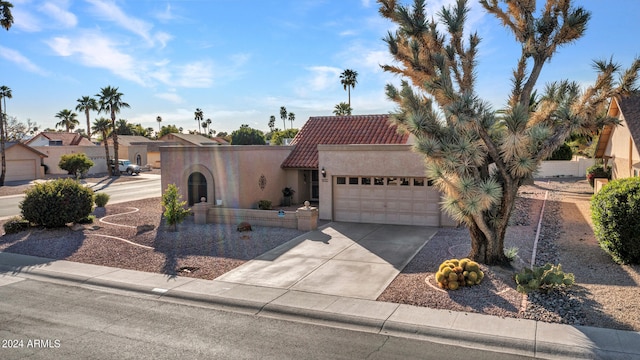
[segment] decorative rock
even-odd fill
[[[145,225],[141,225],[137,226],[136,231],[137,229],[137,234],[139,234],[150,231],[154,230],[155,226],[151,224],[143,224]]]
[[[241,222],[237,227],[237,231],[242,232],[248,231],[252,231],[252,229],[251,225],[247,222]]]

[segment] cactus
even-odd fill
[[[517,285],[517,291],[523,293],[527,293],[531,291],[539,291],[546,292],[554,288],[570,286],[575,282],[575,278],[573,274],[564,272],[560,264],[556,266],[548,263],[541,267],[535,267],[532,269],[525,268],[521,272],[516,274],[514,278]]]
[[[449,259],[441,263],[435,276],[435,279],[441,289],[457,290],[460,287],[477,285],[480,284],[485,275],[480,269],[478,263],[466,258],[464,259]]]

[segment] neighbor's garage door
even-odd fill
[[[440,222],[439,192],[423,178],[401,177],[365,177],[333,176],[333,214],[336,221],[413,225],[439,226]]]
[[[29,180],[33,180],[36,179],[36,163],[34,159],[26,159],[22,160],[11,160],[6,162],[7,168],[5,181]]]

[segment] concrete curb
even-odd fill
[[[0,277],[21,278],[58,282],[74,286],[84,286],[118,290],[153,296],[166,301],[183,302],[204,305],[223,310],[273,318],[330,326],[391,336],[417,339],[516,355],[547,359],[625,359],[640,358],[640,332],[636,332],[546,323],[529,320],[497,317],[486,315],[425,308],[413,306],[271,288],[243,285],[189,278],[167,277],[163,275],[48,259],[0,252]],[[128,281],[118,281],[119,277]]]

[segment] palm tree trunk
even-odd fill
[[[1,161],[0,184],[0,186],[4,186],[6,171],[5,143],[6,142],[5,131],[5,126],[4,117],[1,106],[0,107],[0,143]]]
[[[115,112],[112,111],[111,113],[113,132],[112,130],[112,135],[114,147],[114,160],[116,168],[112,175],[117,177],[120,176],[120,172],[118,169],[118,161],[119,159],[118,148],[117,129],[115,123]]]
[[[107,173],[110,175],[108,176],[113,176],[113,172],[109,161],[109,151],[107,139],[107,132],[105,131],[102,132],[103,141],[105,149],[106,162],[107,168]]]
[[[87,136],[90,141],[91,139],[91,135],[90,118],[89,109],[86,109],[85,112],[86,116],[87,128]]]

